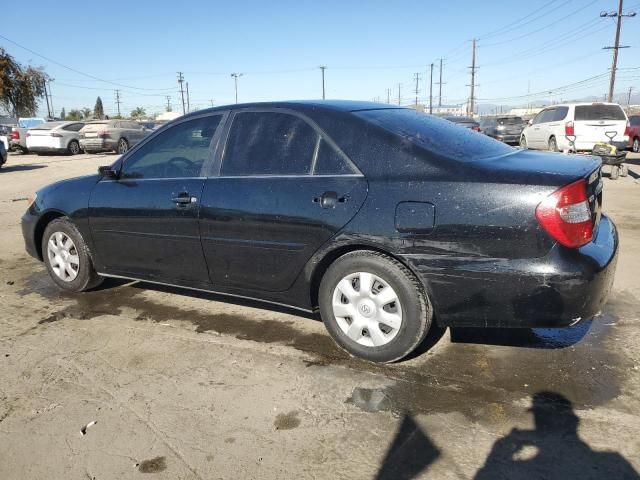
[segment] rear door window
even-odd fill
[[[316,175],[341,175],[358,173],[357,172],[354,167],[337,151],[324,139],[320,139],[313,173]]]
[[[235,114],[226,145],[221,170],[222,176],[276,175],[303,175],[310,174],[318,133],[303,119],[292,114],[275,112],[242,112]]]
[[[553,121],[561,121],[565,119],[567,115],[568,111],[568,107],[564,106],[562,107],[557,107],[554,114],[552,122]]]
[[[580,105],[575,107],[575,121],[608,120],[627,120],[623,110],[619,105],[597,104],[591,105]]]
[[[539,123],[548,123],[553,121],[555,114],[555,110],[557,109],[548,109],[541,112],[541,117],[539,121]]]

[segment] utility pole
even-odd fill
[[[432,93],[433,87],[433,71],[434,65],[432,62],[430,65],[430,80],[429,101],[429,113],[432,114],[433,112],[433,91]]]
[[[441,107],[442,105],[442,81],[443,63],[443,59],[441,58],[438,60],[440,61],[439,70],[439,83],[438,81],[439,89],[439,95],[438,106]]]
[[[47,85],[48,81],[45,79],[43,82],[45,98],[46,99],[47,111],[47,117],[48,119],[51,118],[51,111],[49,101],[49,97],[47,87],[48,89]]]
[[[386,89],[387,93],[387,104],[390,104],[390,99],[391,89],[388,88]]]
[[[322,65],[324,66],[319,66],[320,71],[321,69],[322,83],[322,98],[324,101],[325,97],[325,71],[327,67],[327,66]]]
[[[231,77],[234,77],[235,85],[235,102],[237,105],[238,101],[238,78],[244,75],[242,74],[244,73],[233,73],[232,72]]]
[[[210,106],[213,107],[214,105],[214,99],[210,99]]]
[[[185,104],[184,91],[183,87],[184,77],[182,72],[177,72],[178,74],[178,82],[180,86],[180,89],[182,101],[182,105],[183,115],[186,113]]]
[[[618,50],[622,48],[630,48],[627,46],[619,46],[622,21],[622,17],[635,17],[636,13],[634,12],[623,13],[623,0],[619,0],[618,11],[608,13],[604,11],[600,13],[600,17],[605,18],[616,18],[616,27],[615,42],[613,47],[602,47],[605,49],[609,49],[613,50],[613,56],[608,95],[607,101],[612,103],[614,93],[616,72],[617,68]]]
[[[401,83],[398,83],[398,105],[401,105]]]
[[[634,87],[629,87],[628,93],[627,104],[627,108],[628,112],[630,112],[630,108],[631,96],[633,88]]]
[[[190,105],[189,90],[189,86],[188,82],[184,82],[186,83],[186,87],[187,103],[187,112],[190,112]]]
[[[119,90],[115,90],[118,116],[119,117],[121,116],[120,107],[120,102],[121,104],[120,97],[120,92]]]
[[[420,74],[416,72],[415,74],[414,72],[415,86],[415,105],[417,108],[418,103],[419,83],[420,78]]]
[[[51,114],[52,112],[53,117],[55,117],[55,113],[53,105],[53,96],[51,90],[51,82],[55,79],[49,79],[48,81],[49,97],[49,101],[51,109]],[[45,84],[45,90],[47,85],[48,84]]]
[[[473,39],[472,50],[472,64],[470,68],[471,70],[470,98],[468,106],[468,114],[473,117],[475,109],[475,75],[477,67],[476,66],[476,39]]]
[[[167,112],[171,111],[171,105],[170,100],[171,102],[171,96],[166,95],[167,105]]]

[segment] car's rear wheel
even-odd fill
[[[129,148],[129,146],[127,140],[123,138],[120,138],[118,142],[116,150],[116,154],[117,153],[121,155],[127,152]]]
[[[527,146],[527,141],[525,136],[523,134],[520,138],[520,140],[519,144],[521,148],[525,149],[529,148]]]
[[[421,343],[430,327],[432,319],[432,309],[420,282],[403,264],[381,253],[369,251],[355,251],[340,257],[328,268],[321,281],[319,295],[320,312],[326,328],[338,345],[352,355],[374,362],[393,362],[405,357]]]
[[[632,145],[632,151],[636,153],[639,153],[640,151],[640,138],[636,137],[637,138],[634,138]]]
[[[42,241],[43,258],[49,274],[58,287],[68,291],[79,292],[91,289],[99,285],[102,281],[102,277],[98,276],[95,270],[86,244],[82,236],[73,223],[65,218],[59,218],[50,222],[45,229]]]
[[[74,155],[81,153],[80,145],[79,145],[78,141],[74,140],[71,140],[68,146],[68,150],[69,154]]]
[[[548,145],[548,150],[554,152],[558,152],[558,147],[557,142],[555,137],[551,137],[549,140]]]

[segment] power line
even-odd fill
[[[534,18],[524,23],[520,23],[537,14],[559,0],[551,0],[534,11],[517,20],[486,34],[482,35],[477,39],[484,40],[507,33],[523,26],[529,24],[554,12],[553,10],[546,11]],[[559,8],[570,2],[572,0],[566,0]]]

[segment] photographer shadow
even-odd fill
[[[640,479],[640,476],[626,459],[617,452],[605,451],[595,451],[578,436],[579,419],[574,412],[570,401],[562,395],[552,392],[538,392],[533,397],[533,404],[530,410],[533,414],[536,428],[532,430],[514,429],[506,436],[496,441],[484,465],[476,474],[474,480],[525,479],[569,479],[578,478],[582,480],[597,479]]]

